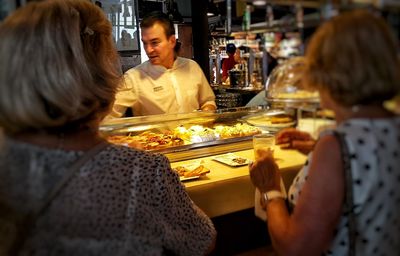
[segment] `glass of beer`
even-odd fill
[[[257,159],[263,151],[267,151],[268,149],[273,151],[274,150],[275,142],[275,136],[271,134],[267,133],[262,133],[264,134],[257,134],[253,136],[253,141],[254,157],[256,161]]]

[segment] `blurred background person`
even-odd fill
[[[228,58],[223,59],[222,64],[222,82],[226,82],[229,76],[229,70],[233,69],[235,66],[235,65],[239,63],[240,59],[240,50],[236,48],[235,44],[231,43],[228,43],[226,46],[226,52],[228,56]]]
[[[280,174],[272,152],[265,151],[263,156],[250,167],[250,175],[253,183],[263,194],[262,204],[266,212],[269,232],[275,250],[282,255],[397,255],[400,250],[400,160],[400,117],[384,108],[383,103],[400,92],[400,67],[397,43],[388,26],[382,18],[363,10],[344,13],[323,24],[312,37],[306,53],[306,69],[304,77],[305,84],[319,91],[322,107],[333,110],[338,128],[324,131],[320,136],[308,158],[305,165],[294,180],[289,192],[289,202],[294,208],[293,212],[289,213],[280,191]],[[313,143],[309,136],[303,133],[295,134],[291,131],[277,135],[277,143],[290,143],[294,140],[302,140]],[[353,208],[348,209],[346,197],[352,197]],[[351,254],[349,246],[354,246],[356,254]],[[340,140],[335,134],[343,135],[344,141]],[[349,166],[344,164],[345,159],[349,161]]]
[[[131,108],[134,116],[173,113],[180,113],[191,112],[196,110],[211,111],[216,110],[215,96],[202,70],[196,62],[186,58],[178,57],[175,51],[176,41],[174,25],[167,15],[161,12],[153,12],[144,17],[140,24],[141,30],[141,38],[145,50],[149,60],[127,71],[124,76],[124,86],[117,94],[113,109],[109,117],[122,117],[127,109]]]
[[[111,25],[100,8],[86,0],[49,0],[32,2],[14,12],[0,26],[0,125],[6,134],[0,145],[0,243],[0,255],[164,255],[169,253],[176,255],[203,255],[212,248],[215,237],[215,230],[211,221],[190,199],[165,156],[107,143],[99,133],[99,123],[111,108],[121,76],[118,70],[118,56],[112,40]],[[6,252],[4,247],[13,250]]]
[[[121,37],[117,42],[117,49],[120,50],[138,50],[136,39],[132,38],[131,34],[129,33],[124,29],[121,32]]]

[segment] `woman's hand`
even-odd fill
[[[216,110],[216,107],[214,105],[210,104],[207,104],[201,107],[202,112],[203,111],[205,111],[212,112]]]
[[[255,162],[249,166],[250,173],[250,177],[253,183],[260,191],[262,193],[273,190],[277,190],[280,191],[280,181],[281,177],[279,172],[279,168],[274,159],[273,155],[273,151],[269,149],[267,150],[262,149],[258,149],[256,153],[257,157]]]
[[[282,149],[295,149],[299,151],[304,154],[306,154],[310,153],[313,149],[316,142],[309,133],[300,131],[294,128],[288,128],[280,131],[276,136],[276,145],[280,145]]]

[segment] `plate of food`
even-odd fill
[[[226,153],[228,154],[219,155],[212,158],[214,160],[233,167],[247,165],[251,163],[251,160],[239,156],[233,153]]]
[[[210,171],[207,167],[206,168],[202,162],[195,162],[193,163],[176,166],[172,168],[175,172],[177,172],[179,176],[181,181],[187,181],[197,179],[211,172]]]
[[[245,119],[247,123],[251,124],[264,130],[269,130],[273,131],[289,127],[294,127],[296,123],[296,122],[293,116],[285,113],[279,113],[281,114],[267,115],[256,115],[248,117]]]

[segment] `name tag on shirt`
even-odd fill
[[[162,91],[164,88],[161,86],[156,86],[158,87],[153,87],[153,91],[155,92]]]

